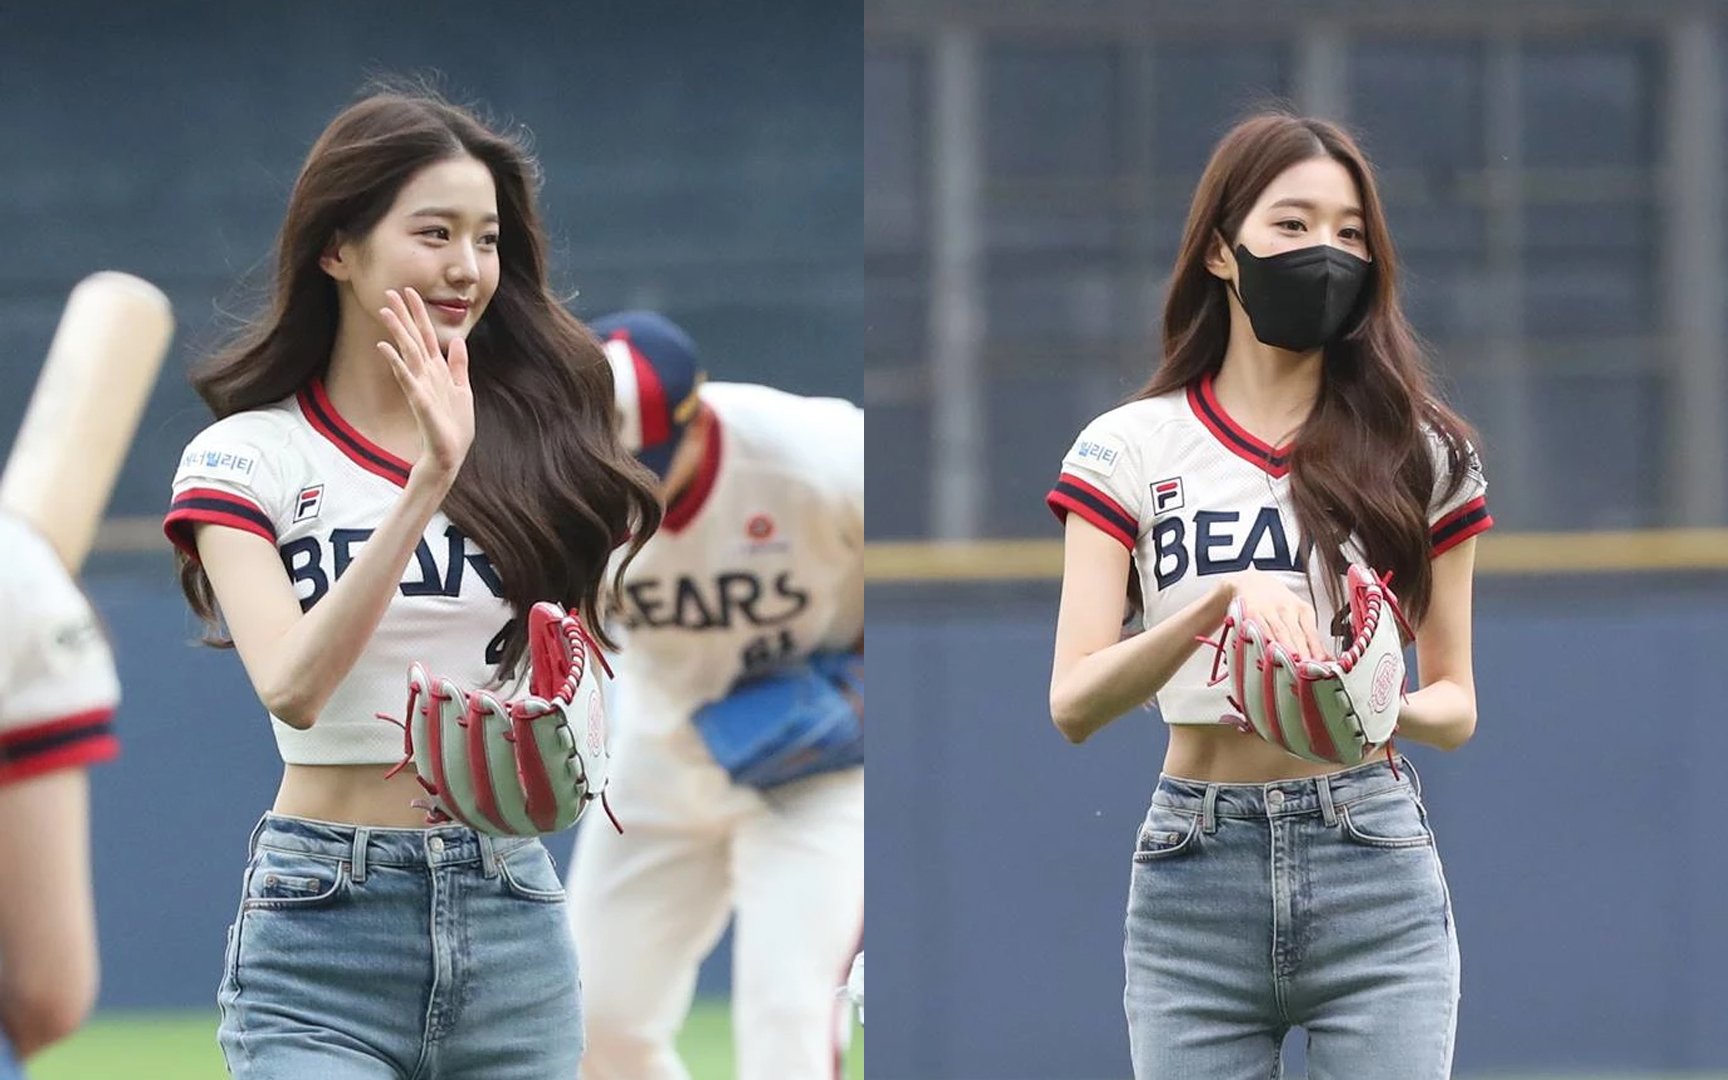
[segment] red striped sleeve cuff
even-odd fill
[[[1071,474],[1063,473],[1055,486],[1046,497],[1046,503],[1060,521],[1065,521],[1068,512],[1078,513],[1082,518],[1116,539],[1132,552],[1137,544],[1138,520],[1126,511],[1110,496],[1099,489]]]
[[[1486,505],[1485,496],[1478,496],[1448,513],[1431,526],[1431,557],[1437,557],[1466,540],[1487,531],[1494,523]]]
[[[70,767],[79,767],[109,760],[117,756],[120,747],[111,725],[112,707],[104,707],[49,720],[34,722],[24,727],[0,733],[0,784],[6,784]]]
[[[163,531],[176,548],[196,560],[197,554],[193,539],[193,524],[202,522],[240,529],[253,533],[275,543],[276,535],[273,521],[255,504],[241,496],[223,490],[204,488],[192,488],[176,494],[164,520]]]

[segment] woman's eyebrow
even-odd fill
[[[1268,210],[1286,207],[1304,210],[1312,213],[1317,211],[1317,204],[1310,200],[1296,197],[1286,197],[1269,205]],[[1355,206],[1345,206],[1342,213],[1347,216],[1353,215],[1359,217],[1363,216],[1361,209]]]
[[[452,209],[440,207],[427,207],[412,212],[409,217],[435,217],[453,220],[460,220],[465,216],[459,211]],[[482,222],[488,224],[497,224],[500,219],[496,213],[488,213],[481,218]]]

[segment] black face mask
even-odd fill
[[[1323,243],[1263,258],[1255,256],[1239,243],[1235,249],[1238,268],[1237,296],[1248,316],[1257,340],[1269,346],[1304,353],[1332,342],[1355,307],[1373,267],[1370,262]]]

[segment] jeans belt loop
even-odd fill
[[[1333,798],[1329,776],[1323,775],[1316,778],[1316,784],[1320,806],[1324,823],[1328,827],[1334,827],[1338,820]]]
[[[260,837],[266,826],[268,819],[268,814],[261,816],[250,835],[247,844],[247,854],[248,860],[255,857]]]
[[[486,833],[476,831],[481,859],[482,874],[484,878],[489,879],[497,877],[499,872],[498,857],[493,837]]]
[[[370,830],[364,826],[355,828],[351,858],[351,880],[356,884],[364,884],[367,873],[367,849],[369,844]]]

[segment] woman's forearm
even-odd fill
[[[378,529],[368,537],[355,558],[325,596],[286,631],[273,648],[274,659],[258,690],[272,715],[297,728],[309,728],[335,689],[346,678],[382,619],[398,587],[402,571],[448,491],[449,482],[430,474],[411,473],[408,483]]]
[[[1053,721],[1064,736],[1077,745],[1121,715],[1154,696],[1198,647],[1197,638],[1219,630],[1234,592],[1226,580],[1204,596],[1141,633],[1100,650],[1076,662],[1051,682],[1050,705]]]
[[[1397,734],[1408,739],[1447,750],[1458,749],[1473,735],[1476,722],[1476,709],[1474,695],[1458,684],[1449,680],[1438,680],[1408,695],[1399,714]]]

